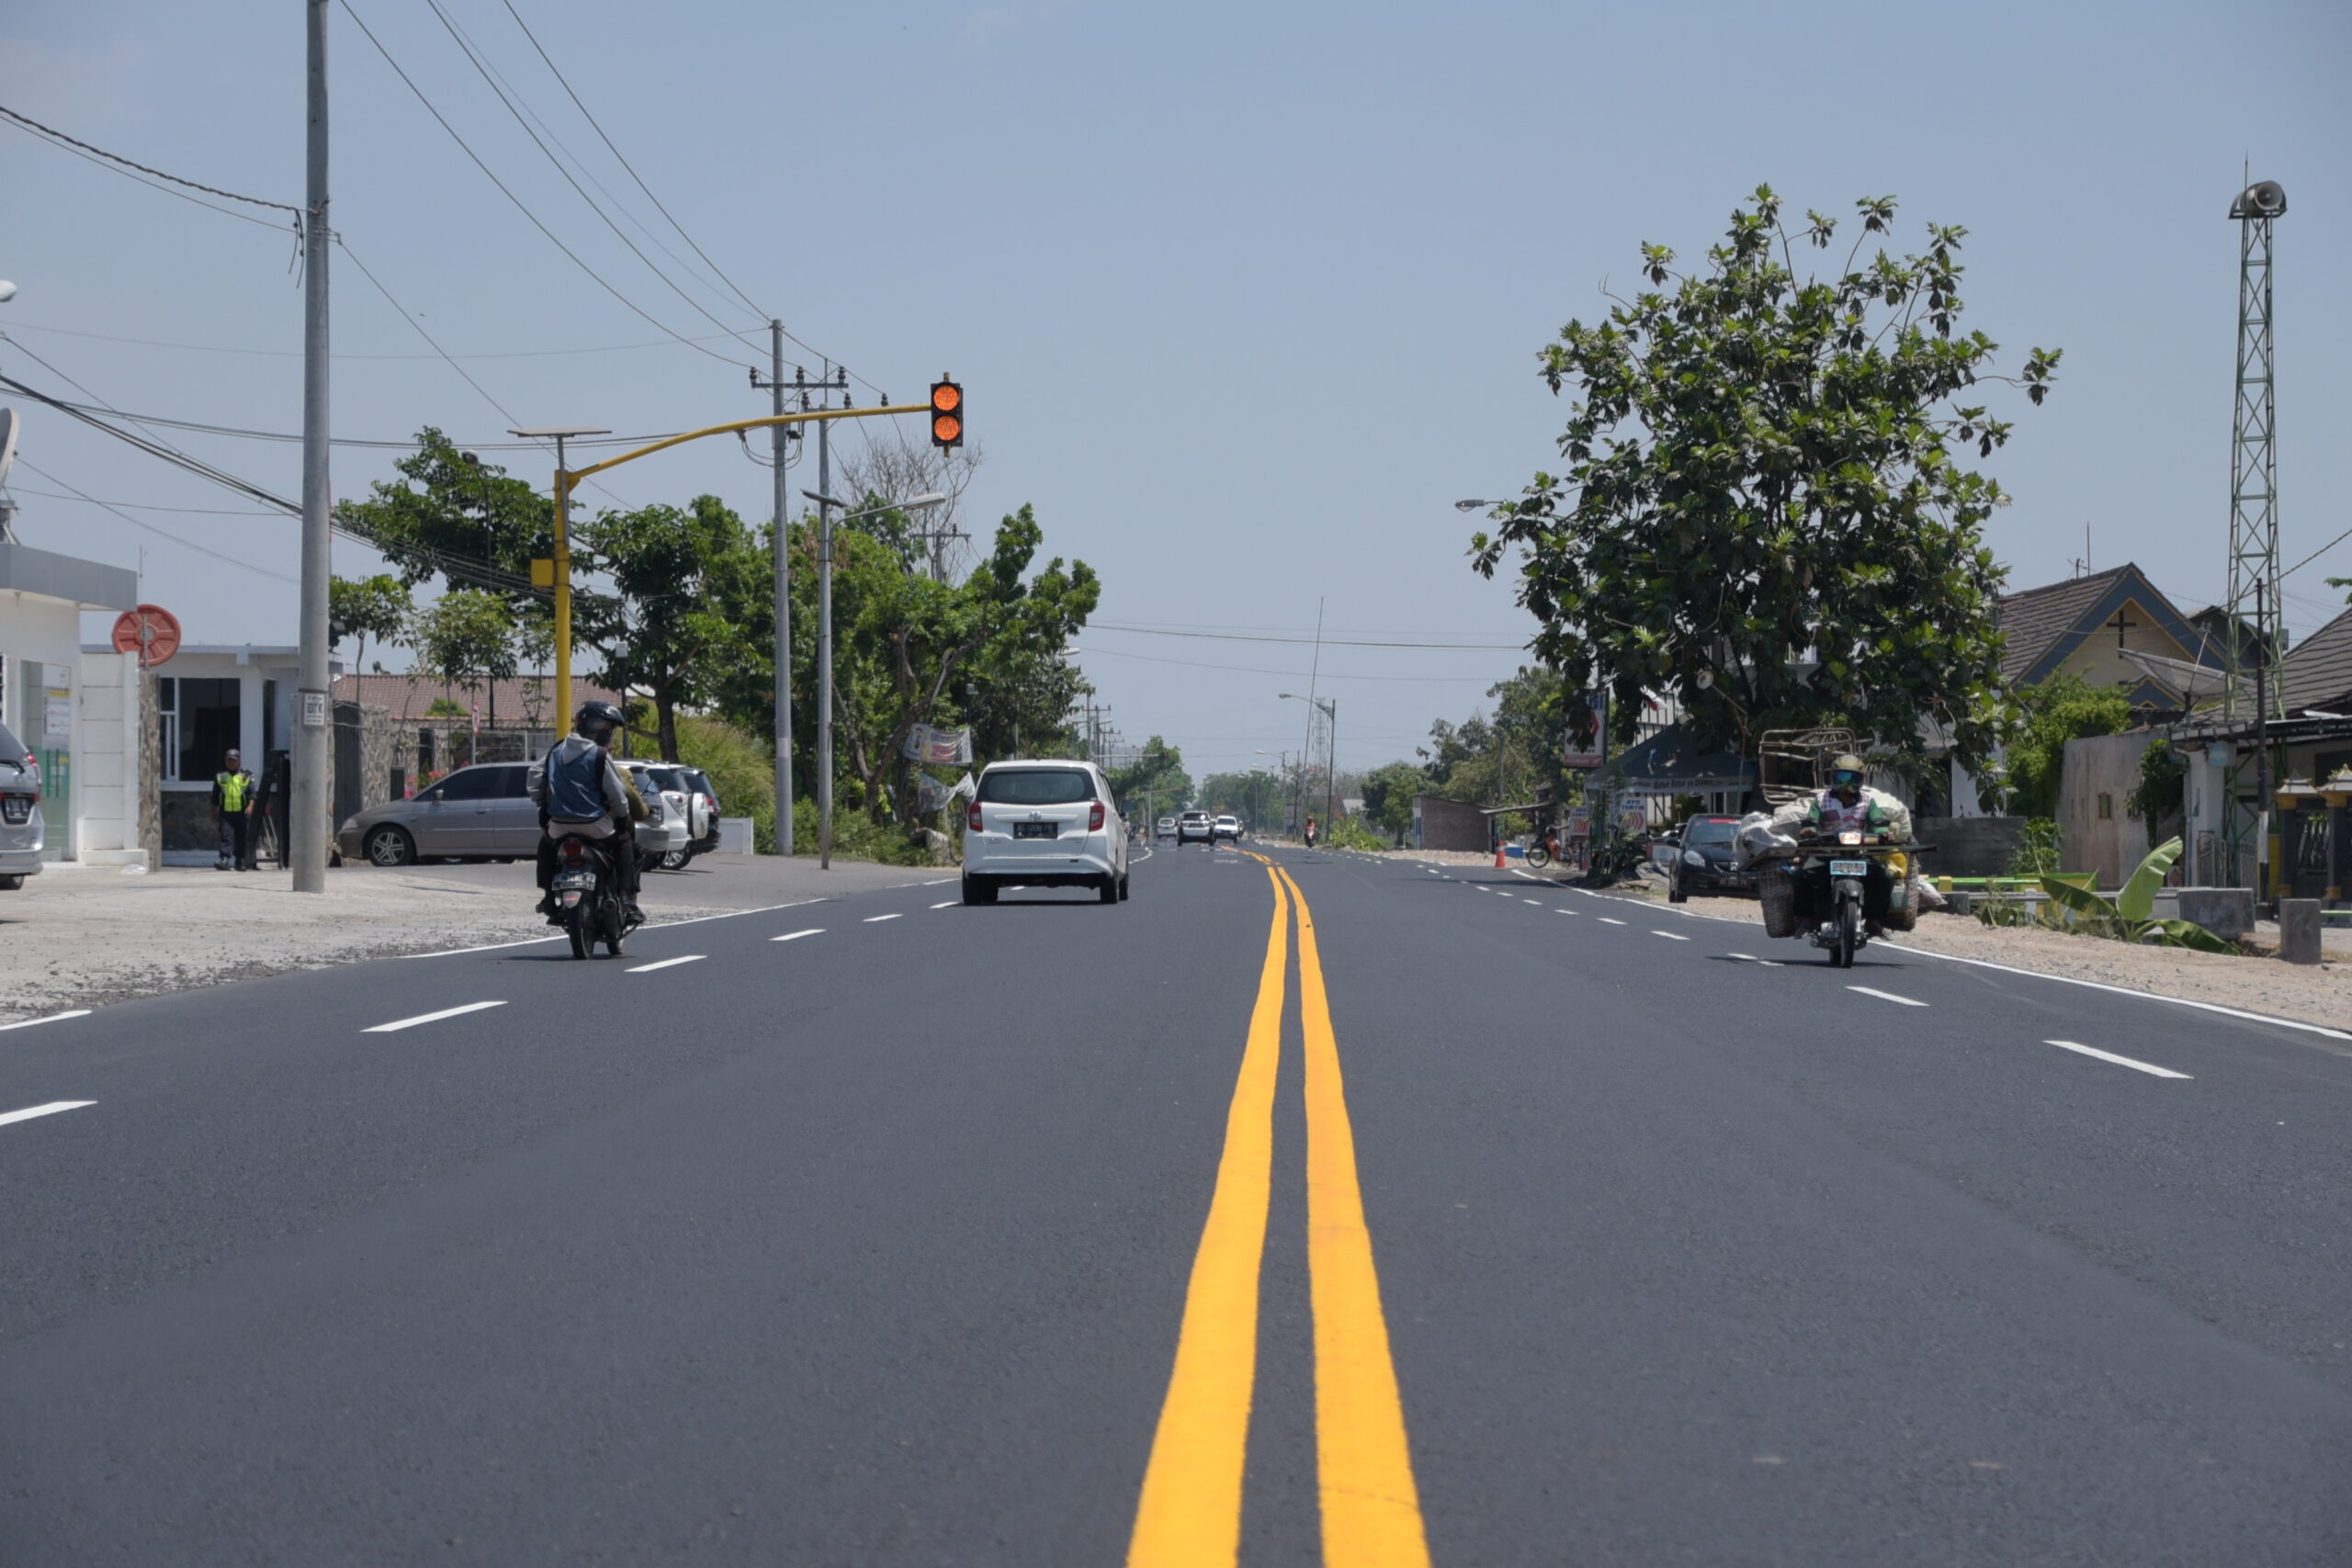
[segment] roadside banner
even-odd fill
[[[911,728],[902,749],[902,755],[907,759],[927,765],[968,765],[972,758],[969,728],[938,728],[920,722]]]
[[[1608,694],[1606,688],[1597,688],[1570,695],[1566,707],[1567,723],[1560,759],[1565,767],[1579,769],[1598,768],[1604,762]]]
[[[1589,805],[1577,805],[1567,808],[1567,825],[1568,836],[1572,839],[1589,838],[1591,830],[1591,808]]]

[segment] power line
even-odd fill
[[[1426,651],[1528,651],[1525,643],[1499,644],[1433,640],[1365,639],[1282,636],[1201,630],[1173,630],[1129,624],[1090,622],[1086,629],[1193,639],[1292,645],[1350,647],[1409,649]]]
[[[692,298],[637,245],[582,186],[533,128],[494,73],[488,69],[468,38],[455,26],[438,0],[426,0],[426,4],[481,77],[520,128],[595,215],[651,273],[693,310],[724,331],[729,326]]]
[[[727,276],[675,219],[626,158],[548,55],[510,0],[501,0],[506,10],[585,119],[654,207],[703,261],[755,315],[765,319],[771,313],[758,305]]]
[[[1,105],[0,116],[40,135],[137,173],[215,197],[289,213],[299,220],[303,209],[288,204],[249,197],[175,175],[86,143]]]
[[[18,493],[63,500],[78,500],[103,507],[186,514],[276,517],[281,514],[272,511],[254,508],[232,509],[214,509],[166,506],[158,504],[98,500],[78,491],[69,494],[41,491],[28,487],[10,485],[8,489]]]
[[[587,264],[530,210],[499,177],[447,119],[364,22],[348,0],[338,0],[348,16],[424,108],[492,184],[552,244],[595,283],[627,309],[671,338],[698,353],[733,366],[740,362],[704,347],[700,343],[679,333],[630,299]]]
[[[1099,654],[1140,661],[1190,668],[1275,676],[1305,681],[1308,672],[1252,667],[1241,667],[1130,653],[1118,649],[1096,647],[1087,649],[1080,659]],[[1429,676],[1326,675],[1321,678],[1362,682],[1400,683],[1450,683],[1493,684],[1492,675],[1432,677]],[[1086,630],[1099,629],[1091,623]]]
[[[108,512],[137,527],[176,544],[228,564],[289,584],[296,584],[296,579],[237,558],[181,536],[133,516],[111,504],[89,496],[19,455],[17,461],[31,471],[72,491],[74,497]]]
[[[334,354],[335,359],[356,361],[416,361],[438,359],[485,360],[576,355],[673,346],[673,339],[662,339],[626,344],[539,350],[463,354]],[[138,346],[254,356],[300,358],[301,351],[198,344],[105,334],[18,321],[12,323],[11,331],[28,331]],[[736,341],[734,333],[713,333],[696,341]]]

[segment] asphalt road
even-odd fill
[[[1753,930],[1512,878],[1349,856],[1192,849],[1139,862],[1127,905],[1036,893],[967,910],[950,882],[644,931],[623,961],[572,962],[560,942],[303,972],[0,1032],[0,1147],[7,1288],[0,1293],[0,1563],[1585,1564],[2340,1564],[2352,1561],[2351,1040],[1872,947],[1849,973]]]

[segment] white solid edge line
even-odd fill
[[[1993,962],[1889,942],[1883,943],[1894,951],[2123,995],[2167,1003],[2258,1022],[2307,1032],[2337,1040],[2352,1040],[2351,1033],[2312,1023],[2249,1011],[2226,1006],[2069,976],[2052,975]]]
[[[624,973],[644,973],[704,960],[708,955],[694,954],[681,956],[632,966]]]
[[[51,1102],[0,1114],[0,1124],[17,1122],[88,1106],[97,1102],[86,1100],[77,1101],[65,1100]]]
[[[748,909],[722,911],[715,914],[673,920],[650,921],[639,930],[651,930],[769,912],[828,901],[831,896]],[[449,950],[393,955],[397,959],[424,959],[486,952],[565,940],[565,933],[559,932],[549,936]]]
[[[503,999],[471,1003],[369,1027],[361,1032],[390,1032],[430,1022],[506,1005]]]
[[[0,1025],[0,1032],[18,1029],[89,1015],[92,1010],[77,1009],[42,1017]]]
[[[902,918],[902,914],[899,912],[893,912],[865,918],[863,923],[876,923]]]
[[[816,934],[822,934],[824,928],[810,928],[774,937],[768,940],[779,942],[787,942]]]
[[[2048,1044],[2165,1078],[2188,1080],[2192,1076],[2069,1041],[2052,1039],[2043,1042]]]
[[[1862,986],[1849,985],[1846,988],[1851,991],[1903,1005],[1923,1008],[1930,1005],[1925,1002]]]
[[[1651,934],[1669,940],[1687,942],[1691,940],[1688,937],[1662,931],[1652,930]]]

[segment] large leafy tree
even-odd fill
[[[755,657],[753,637],[772,625],[770,564],[753,532],[718,498],[705,494],[683,508],[661,504],[603,513],[581,526],[575,559],[610,581],[613,592],[579,599],[579,635],[604,656],[600,678],[608,687],[646,692],[653,708],[656,743],[663,760],[678,760],[677,716],[682,707],[701,707],[717,700],[728,674]]]
[[[1568,468],[1536,479],[1472,544],[1475,568],[1490,577],[1517,549],[1520,600],[1541,622],[1532,649],[1578,689],[1600,678],[1613,688],[1619,725],[1629,728],[1645,689],[1677,698],[1699,742],[1745,750],[1760,728],[1843,720],[1880,745],[1915,752],[1923,719],[1940,726],[1970,765],[1982,768],[2006,719],[1991,604],[2002,579],[1979,529],[2006,495],[1954,453],[1988,457],[2012,427],[1969,400],[1984,381],[2006,381],[2041,402],[2060,355],[2036,348],[2015,378],[1996,374],[1992,339],[1959,329],[1962,228],[1928,225],[1924,254],[1860,255],[1871,236],[1887,234],[1896,208],[1892,197],[1858,202],[1861,233],[1835,276],[1800,276],[1797,246],[1829,247],[1837,221],[1814,212],[1792,233],[1770,188],[1760,186],[1698,270],[1681,271],[1667,246],[1642,247],[1646,290],[1616,304],[1599,326],[1572,320],[1543,355],[1544,378],[1576,399],[1559,447]]]
[[[1182,807],[1193,796],[1193,784],[1183,764],[1180,748],[1169,744],[1161,736],[1152,735],[1130,766],[1110,771],[1107,776],[1114,796],[1131,816],[1159,816]]]
[[[414,618],[410,635],[419,666],[432,677],[478,694],[484,683],[514,676],[518,655],[515,620],[511,606],[497,594],[477,589],[452,589]],[[495,721],[494,687],[490,719]]]
[[[1366,818],[1400,845],[1412,825],[1413,796],[1424,793],[1427,781],[1421,768],[1399,760],[1373,770],[1363,776],[1361,786]]]
[[[368,499],[337,502],[337,524],[366,538],[393,564],[402,583],[413,588],[438,572],[454,587],[488,590],[515,601],[529,596],[530,561],[552,556],[553,504],[526,480],[511,477],[497,464],[469,460],[440,430],[428,426],[418,432],[418,449],[393,464],[399,479],[373,482]]]

